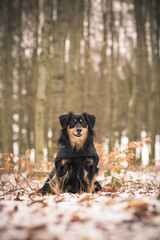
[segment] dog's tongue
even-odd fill
[[[79,134],[78,132],[77,136],[81,136],[80,132]]]

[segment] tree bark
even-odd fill
[[[13,8],[12,4],[9,0],[5,0],[3,4],[3,21],[4,25],[3,38],[2,62],[2,110],[1,115],[2,125],[2,150],[4,153],[13,152],[12,137],[12,49],[13,41],[12,28],[12,24],[13,18],[12,20],[13,12]]]
[[[42,25],[42,30],[41,43],[40,45],[41,49],[41,53],[39,58],[38,71],[38,78],[37,87],[36,102],[35,123],[35,159],[37,163],[40,163],[43,159],[43,149],[45,146],[45,140],[44,142],[45,136],[44,127],[45,121],[45,117],[46,95],[46,86],[48,78],[48,68],[49,48],[49,39],[51,20],[51,9],[52,9],[50,0],[43,0],[43,7],[44,21]]]
[[[19,108],[19,112],[18,110],[19,118],[19,136],[18,140],[19,146],[19,155],[24,154],[25,149],[24,146],[23,138],[22,133],[23,124],[24,110],[23,112],[24,107],[22,104],[23,100],[22,89],[22,85],[24,81],[23,76],[23,70],[24,72],[23,65],[23,57],[22,40],[22,2],[24,1],[20,0],[19,0],[18,7],[18,39],[18,71],[18,90]]]
[[[106,60],[107,56],[106,56],[107,38],[107,27],[106,23],[107,19],[107,10],[106,1],[103,1],[102,4],[103,16],[102,14],[103,32],[103,39],[101,53],[100,73],[100,77],[98,83],[98,100],[97,113],[98,111],[97,117],[98,115],[97,124],[97,130],[96,139],[98,143],[102,143],[102,138],[104,138],[104,130],[105,118],[106,100]]]
[[[140,88],[140,82],[143,81],[143,76],[142,72],[143,66],[143,44],[144,42],[142,38],[143,36],[144,29],[142,11],[142,0],[135,0],[134,3],[134,8],[136,24],[137,40],[137,44],[135,54],[135,74],[133,74],[132,79],[131,91],[131,95],[128,106],[128,133],[129,141],[133,141],[137,139],[137,136],[141,135],[140,134],[140,127],[138,122],[139,116],[138,112],[139,113],[138,109],[140,109],[140,104],[139,100],[140,100],[139,94]]]
[[[86,31],[87,31],[87,33],[84,40],[85,42],[85,56],[84,62],[85,60],[84,73],[84,87],[83,104],[83,111],[88,111],[89,105],[89,87],[90,75],[91,67],[90,50],[90,24],[91,6],[91,0],[87,0],[85,3],[85,19],[88,23]]]
[[[39,16],[39,9],[40,1],[37,0],[33,2],[34,10],[33,14],[34,16],[34,21],[33,32],[34,30],[33,37],[33,42],[34,40],[33,47],[33,52],[30,62],[31,60],[31,72],[28,77],[27,75],[25,80],[26,84],[27,94],[27,100],[26,98],[27,104],[26,109],[26,113],[28,117],[28,120],[26,124],[27,134],[27,148],[31,148],[30,149],[35,147],[34,135],[35,117],[35,110],[36,92],[38,76],[38,56],[37,52],[38,48],[38,38]]]
[[[159,39],[157,38],[157,34],[159,30],[158,27],[159,22],[157,21],[156,10],[157,12],[156,7],[157,7],[158,10],[158,6],[156,6],[156,1],[150,1],[150,29],[152,56],[152,62],[151,75],[150,88],[149,107],[149,129],[152,141],[151,146],[150,165],[154,165],[154,161],[151,160],[155,159],[155,145],[156,133],[158,132],[159,120],[157,122],[157,117],[159,105],[159,101],[158,90],[159,85],[158,84],[160,71],[159,70]]]
[[[52,22],[53,30],[52,28],[53,39],[50,44],[51,44],[52,49],[53,47],[55,51],[50,53],[50,78],[48,82],[48,92],[50,97],[48,105],[49,111],[49,127],[51,135],[48,140],[48,146],[49,160],[53,160],[53,153],[57,151],[57,141],[59,137],[59,132],[60,128],[59,121],[59,116],[64,113],[64,109],[65,101],[64,95],[65,89],[64,91],[65,73],[65,64],[64,60],[65,56],[65,42],[67,37],[68,27],[68,17],[66,11],[67,7],[67,1],[63,0],[59,0],[57,3],[56,15],[56,19]]]

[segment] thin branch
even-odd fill
[[[21,173],[17,171],[17,172],[25,181],[28,185],[33,192],[33,189],[29,183],[26,179]],[[27,191],[28,191],[28,190],[27,189]]]

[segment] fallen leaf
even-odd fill
[[[112,194],[111,196],[113,199],[117,197],[121,198],[119,194]]]
[[[133,208],[138,211],[145,210],[147,209],[148,205],[149,204],[143,201],[136,200],[132,200],[128,202],[128,204],[127,208]]]
[[[111,187],[105,188],[105,192],[117,192],[118,191],[118,187],[114,184],[113,185],[109,186]],[[103,189],[102,187],[102,189],[101,192]]]
[[[31,151],[31,149],[27,149],[26,152],[27,157],[30,157]]]
[[[61,202],[65,200],[65,197],[63,196],[59,196],[61,197],[56,197],[55,200],[56,203]]]
[[[24,200],[20,199],[18,195],[17,195],[15,199],[13,200],[18,201],[22,201]]]
[[[89,219],[85,218],[82,218],[79,216],[75,214],[74,213],[71,217],[70,222],[82,222],[82,223],[87,221]]]
[[[30,205],[32,205],[36,203],[40,203],[44,206],[42,207],[45,207],[47,206],[47,202],[46,204],[43,199],[41,200],[35,200],[30,203]]]
[[[139,191],[139,194],[143,194],[143,191]]]
[[[145,138],[141,141],[146,142],[151,142],[152,141],[150,137],[146,137],[148,138]]]
[[[90,195],[88,195],[84,197],[79,200],[79,204],[80,203],[85,201],[94,200],[95,197]]]
[[[37,231],[41,230],[45,230],[47,227],[48,226],[44,224],[40,224],[40,225],[28,227],[27,230],[29,232]]]
[[[106,200],[106,205],[112,205],[116,203],[116,201],[112,199],[111,199],[107,201]]]

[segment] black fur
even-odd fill
[[[97,153],[92,155],[94,157],[87,157],[87,150],[91,144],[93,145],[94,132],[93,129],[95,122],[95,116],[91,115],[87,113],[78,114],[70,113],[60,116],[59,118],[62,129],[61,130],[61,134],[58,143],[60,152],[64,147],[70,155],[67,159],[55,159],[55,167],[50,174],[44,186],[38,191],[44,195],[44,194],[48,193],[67,192],[75,193],[97,191],[101,189],[100,185],[97,181],[93,182],[94,178],[98,173],[98,167],[97,169],[98,159],[99,159]],[[74,128],[78,131],[77,129],[84,129],[87,133],[86,137],[81,147],[77,149],[71,142],[69,137],[67,127],[71,130]],[[76,153],[77,157],[71,157],[75,155]],[[92,189],[92,184],[94,186]]]

